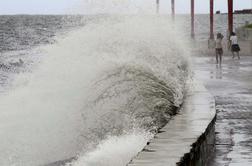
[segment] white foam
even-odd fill
[[[124,135],[110,137],[100,143],[95,150],[82,155],[75,161],[69,164],[69,165],[74,166],[123,166],[127,165],[132,158],[132,156],[134,156],[140,151],[141,151],[146,144],[149,139],[152,138],[152,134],[143,132],[136,132],[138,131]]]
[[[21,74],[13,83],[13,90],[0,98],[0,134],[1,142],[0,165],[20,165],[31,166],[49,163],[54,161],[67,159],[85,151],[85,147],[89,147],[89,144],[97,145],[98,142],[112,133],[110,129],[125,131],[130,130],[133,122],[137,124],[142,122],[133,121],[131,116],[121,116],[120,111],[128,112],[122,105],[127,105],[128,99],[137,93],[129,93],[111,100],[102,101],[98,107],[91,108],[87,107],[109,84],[101,83],[101,89],[96,89],[94,83],[110,72],[122,66],[131,66],[140,71],[146,71],[174,89],[175,104],[180,104],[183,97],[184,73],[177,67],[185,63],[184,52],[185,47],[181,45],[178,38],[166,18],[159,17],[131,16],[108,16],[99,21],[92,22],[82,28],[71,33],[65,39],[59,39],[57,44],[44,48],[46,53],[38,69],[29,74]],[[118,154],[117,160],[118,164],[123,163],[137,152],[146,142],[147,136],[130,134],[122,136],[110,138],[107,143],[103,143],[87,157],[83,156],[84,162],[93,161],[97,157],[97,163],[99,158],[106,160],[107,164],[111,163],[104,152],[109,148],[111,154]],[[130,85],[125,84],[123,88],[139,88],[142,84]],[[116,111],[120,118],[116,116],[111,117]],[[120,92],[117,87],[112,92]],[[138,106],[144,112],[146,108]],[[118,150],[122,151],[121,157]],[[88,137],[91,133],[92,137]]]

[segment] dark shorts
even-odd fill
[[[222,55],[223,53],[223,49],[221,48],[216,48],[216,54]]]
[[[240,50],[240,48],[238,44],[233,44],[231,48],[231,51],[234,52],[239,52]]]

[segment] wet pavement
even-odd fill
[[[214,124],[216,115],[214,98],[200,82],[196,81],[194,82],[188,83],[188,86],[192,87],[186,94],[185,101],[179,111],[177,115],[172,118],[165,127],[162,128],[149,143],[145,147],[127,166],[176,166],[178,162],[180,165],[184,165],[185,162],[193,163],[199,163],[200,166],[205,164],[209,157],[205,154],[209,154],[213,150],[214,138],[210,136],[214,135]],[[195,157],[199,155],[202,160],[198,161]]]
[[[223,66],[215,65],[215,57],[195,57],[194,59],[195,65],[194,65],[196,77],[202,81],[206,87],[215,98],[216,102],[217,117],[216,126],[216,149],[213,158],[209,164],[209,166],[252,166],[252,56],[241,57],[241,60],[233,60],[231,56],[226,56],[222,65]]]

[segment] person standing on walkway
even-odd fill
[[[222,43],[223,35],[220,33],[218,33],[217,36],[215,43],[216,55],[216,63],[221,65],[222,61],[223,49]]]
[[[238,42],[238,38],[234,32],[231,32],[231,38],[230,36],[231,46],[231,50],[233,57],[234,60],[235,54],[236,52],[239,60],[240,58],[239,54],[240,48]]]

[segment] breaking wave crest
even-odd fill
[[[166,17],[152,16],[104,16],[104,18],[90,22],[84,27],[68,34],[65,38],[58,39],[58,43],[43,49],[45,49],[47,53],[36,71],[30,74],[21,74],[14,83],[15,87],[7,96],[2,97],[0,102],[1,116],[6,121],[14,123],[5,126],[1,136],[5,136],[3,140],[4,144],[0,146],[6,153],[0,155],[0,165],[9,165],[19,163],[16,165],[41,165],[58,161],[65,164],[77,166],[99,166],[126,165],[129,160],[140,151],[156,130],[168,122],[175,110],[183,101],[184,88],[188,72],[188,65],[185,47]],[[75,161],[64,160],[74,157]]]
[[[81,145],[85,149],[78,159],[70,164],[76,166],[103,166],[124,165],[143,148],[147,141],[151,138],[153,133],[169,121],[172,115],[176,114],[176,109],[183,101],[183,96],[185,83],[188,72],[188,66],[183,50],[178,49],[181,45],[172,39],[169,31],[156,27],[160,22],[164,23],[162,18],[156,18],[157,22],[151,19],[142,22],[137,18],[126,18],[117,22],[112,26],[113,36],[111,39],[105,37],[106,45],[105,50],[109,49],[110,54],[108,55],[110,60],[105,67],[92,82],[92,90],[87,103],[85,110],[82,114],[84,121],[83,140],[92,140],[92,143]],[[150,32],[142,32],[142,27],[130,27],[138,21],[140,21],[139,25],[147,22],[148,25],[143,26],[150,27]],[[149,25],[152,21],[158,23],[155,27]],[[167,32],[169,34],[166,39],[163,38]],[[125,27],[132,28],[129,32]],[[138,35],[142,33],[139,39]],[[146,19],[145,17],[140,19]]]

